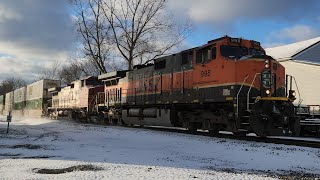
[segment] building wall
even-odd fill
[[[319,105],[320,103],[320,65],[314,65],[296,62],[295,62],[291,60],[289,61],[285,61],[280,63],[286,68],[286,73],[295,77],[297,82],[300,93],[301,94],[302,104],[311,105]],[[294,86],[293,86],[295,90],[297,89],[294,84]],[[298,99],[294,102],[298,103]]]
[[[301,60],[313,62],[320,63],[320,43],[318,43],[318,44],[311,47],[305,51],[298,55],[294,57],[293,56],[293,60]]]

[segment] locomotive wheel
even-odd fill
[[[246,131],[237,131],[232,133],[234,134],[234,135],[238,137],[244,137],[248,134],[247,133]]]
[[[261,137],[266,137],[268,134],[267,129],[268,131],[268,125],[269,125],[271,121],[271,117],[267,116],[268,115],[263,115],[258,112],[253,112],[250,116],[249,120],[250,124],[250,125],[252,129],[256,134],[257,135]]]
[[[195,123],[190,123],[189,121],[187,128],[190,133],[193,133],[197,132],[197,128]]]
[[[128,126],[123,120],[124,119],[120,119],[120,125],[125,127]]]
[[[196,133],[197,131],[197,129],[192,127],[193,128],[188,128],[188,131],[191,133]]]
[[[76,114],[73,110],[71,113],[71,118],[74,120],[76,120]]]
[[[294,120],[294,121],[291,125],[290,123],[290,128],[292,132],[291,136],[292,135],[295,136],[297,136],[295,137],[300,136],[301,127],[300,124],[300,119],[299,117],[295,117]]]
[[[118,123],[118,119],[112,119],[112,123],[113,125],[117,125]]]
[[[209,134],[212,136],[219,134],[219,131],[220,129],[217,124],[211,124],[209,131]]]

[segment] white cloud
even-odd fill
[[[251,0],[222,0],[175,0],[173,1],[169,1],[168,5],[170,9],[181,17],[189,17],[193,22],[198,23],[204,23],[223,30],[227,28],[229,29],[236,23],[240,20],[261,20],[270,19],[278,21],[281,20],[295,22],[300,19],[308,18],[309,19],[314,19],[318,17],[318,8],[319,2],[316,0],[311,0],[306,3],[300,0],[280,0],[282,1],[274,0],[263,1]],[[308,11],[302,11],[302,9],[308,9]]]
[[[272,43],[270,43],[266,42],[268,43],[263,43],[262,46],[264,48],[270,48],[284,45],[286,44],[278,42]]]
[[[295,25],[295,26],[287,28],[285,28],[276,33],[275,36],[276,37],[280,39],[282,38],[286,39],[291,39],[295,41],[300,41],[313,38],[319,36],[320,32],[315,29],[309,26],[305,25]]]
[[[74,37],[73,27],[71,13],[69,8],[70,4],[65,0],[23,0],[19,1],[1,1],[0,6],[0,81],[9,76],[14,76],[21,77],[27,80],[31,80],[35,78],[37,73],[41,72],[46,67],[57,60],[66,60],[69,56],[73,47],[75,38]]]
[[[0,56],[0,80],[6,79],[4,78],[9,77],[19,77],[24,79],[30,81],[34,80],[43,69],[50,66],[55,60],[66,60],[69,56],[69,52],[65,51],[52,51],[45,49],[27,48],[14,43],[6,42],[0,42],[0,46],[1,52],[6,52],[5,55]]]
[[[320,36],[320,31],[310,26],[305,25],[301,24],[298,24],[291,27],[284,28],[277,31],[272,32],[267,36],[267,40],[266,44],[273,44],[273,46],[277,44],[283,44],[283,42],[285,42],[292,43],[301,41],[314,38]]]
[[[6,21],[15,20],[21,20],[22,18],[22,16],[13,10],[9,8],[4,5],[0,4],[0,23],[2,23]]]

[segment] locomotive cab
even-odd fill
[[[219,74],[222,76],[216,84],[222,84],[221,81],[225,80],[227,83],[234,82],[230,89],[234,89],[233,94],[234,98],[234,113],[236,130],[232,129],[229,122],[227,129],[231,129],[234,133],[243,132],[255,132],[258,136],[277,135],[299,135],[300,127],[299,118],[295,115],[292,103],[296,98],[294,89],[292,90],[292,76],[285,76],[285,69],[281,64],[265,53],[259,42],[246,40],[238,38],[225,37],[224,41],[214,43],[217,50],[217,58],[221,61],[212,62],[217,64],[223,67]],[[217,71],[218,67],[213,70]]]
[[[253,61],[260,61],[261,68],[261,73],[257,72],[256,74],[248,74],[253,78],[250,85],[249,90],[247,90],[247,95],[246,108],[242,108],[242,116],[238,118],[240,126],[244,122],[249,123],[251,130],[260,136],[275,135],[289,135],[298,136],[300,133],[300,122],[298,117],[294,112],[294,107],[292,103],[296,98],[295,92],[292,88],[292,76],[285,75],[283,66],[271,57],[266,55],[263,57],[254,57],[250,60],[247,60],[247,66],[252,65]],[[254,80],[259,78],[259,81]],[[263,60],[264,64],[261,64]],[[239,103],[237,105],[241,106]]]

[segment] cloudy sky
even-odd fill
[[[320,36],[320,1],[316,0],[310,0],[306,1],[298,0],[188,0],[168,0],[168,6],[174,18],[178,21],[187,18],[193,23],[194,30],[190,36],[183,44],[188,47],[197,46],[206,43],[207,41],[227,34],[231,36],[240,37],[261,41],[264,47],[270,47],[304,40]],[[57,60],[64,60],[73,55],[75,44],[75,37],[71,18],[72,12],[70,5],[67,0],[0,0],[0,81],[9,76],[21,77],[26,79],[31,80],[45,67]]]

